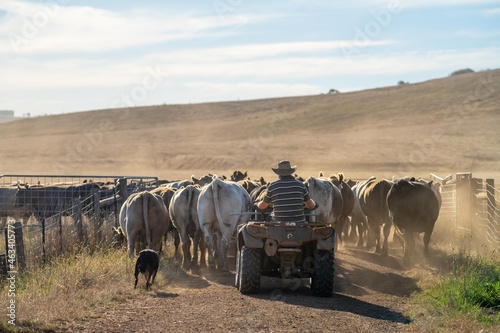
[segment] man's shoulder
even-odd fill
[[[269,184],[269,188],[273,187],[277,185],[285,184],[290,185],[298,185],[305,186],[302,182],[294,178],[287,178],[283,179],[278,179],[274,181],[273,181]]]

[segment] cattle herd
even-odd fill
[[[253,218],[260,219],[259,214],[245,214],[254,210],[253,205],[266,194],[267,182],[262,178],[250,179],[246,172],[235,171],[229,179],[208,174],[199,179],[192,176],[189,180],[166,182],[151,191],[140,191],[129,195],[121,207],[119,214],[119,228],[113,229],[118,240],[126,240],[129,258],[139,254],[141,250],[148,249],[161,252],[164,239],[168,233],[174,233],[176,254],[180,243],[182,247],[182,264],[185,269],[195,269],[206,264],[206,254],[208,254],[208,267],[228,272],[228,251],[237,226]],[[410,261],[414,247],[414,233],[424,233],[424,254],[428,255],[429,240],[439,213],[441,201],[438,185],[422,179],[406,178],[389,180],[372,177],[361,181],[346,180],[343,174],[334,174],[328,177],[320,173],[318,177],[297,178],[304,182],[312,199],[319,204],[315,219],[335,227],[338,246],[348,241],[357,243],[357,247],[365,247],[383,255],[388,255],[388,238],[392,227],[403,245],[405,261]],[[89,194],[103,186],[92,182],[61,187],[50,186],[0,187],[0,214],[22,219],[29,212],[38,220],[48,217],[62,205],[74,198],[87,198]]]

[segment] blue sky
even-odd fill
[[[100,1],[45,0],[29,1],[1,0],[0,5],[0,110],[14,110],[17,116],[53,114],[140,105],[181,104],[218,101],[229,101],[326,93],[332,88],[345,92],[395,85],[401,80],[413,83],[446,76],[457,69],[470,68],[476,71],[500,68],[500,1],[486,0],[413,0],[309,1],[303,0],[281,1],[219,0],[173,1]]]

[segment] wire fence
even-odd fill
[[[42,265],[61,254],[76,252],[85,247],[92,249],[112,246],[113,238],[113,228],[118,226],[118,215],[122,203],[129,194],[158,187],[159,183],[156,177],[108,176],[68,176],[1,175],[0,182],[0,230],[4,231],[0,241],[0,256],[4,250],[6,256],[12,248],[9,238],[8,224],[15,222],[16,248],[18,263],[21,269],[33,269]],[[455,238],[460,237],[469,239],[471,243],[476,241],[494,250],[500,250],[500,189],[496,188],[493,179],[484,179],[472,178],[472,174],[457,174],[455,180],[450,178],[442,182],[440,190],[442,202],[438,224],[447,228],[444,232]]]
[[[449,237],[457,241],[467,240],[468,246],[472,247],[476,246],[484,247],[488,250],[500,251],[500,212],[499,208],[500,194],[500,189],[496,188],[494,179],[489,179],[473,178],[471,173],[457,173],[455,179],[450,176],[444,181],[438,177],[434,176],[434,180],[442,181],[440,190],[442,201],[439,218],[436,225],[442,225]]]
[[[18,269],[26,269],[31,270],[44,264],[63,253],[77,252],[83,247],[94,249],[111,246],[113,241],[113,228],[118,226],[118,213],[125,198],[132,193],[152,189],[158,187],[158,179],[154,177],[116,176],[71,176],[1,175],[0,180],[0,230],[3,230],[3,237],[0,237],[0,255],[5,249],[5,254],[8,258],[9,249],[16,251]],[[9,232],[16,235],[15,242],[9,240]]]

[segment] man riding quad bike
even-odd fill
[[[292,176],[297,166],[292,167],[289,161],[281,161],[273,171],[279,175],[279,179],[269,184],[266,195],[263,200],[255,205],[258,210],[263,210],[272,204],[273,212],[268,218],[251,221],[238,227],[236,277],[235,286],[244,294],[259,293],[261,276],[266,276],[286,278],[311,278],[311,289],[314,296],[330,297],[333,293],[334,275],[334,250],[335,230],[321,222],[310,222],[305,218],[313,214],[306,214],[305,210],[311,211],[317,208],[317,204],[310,198],[305,185]]]

